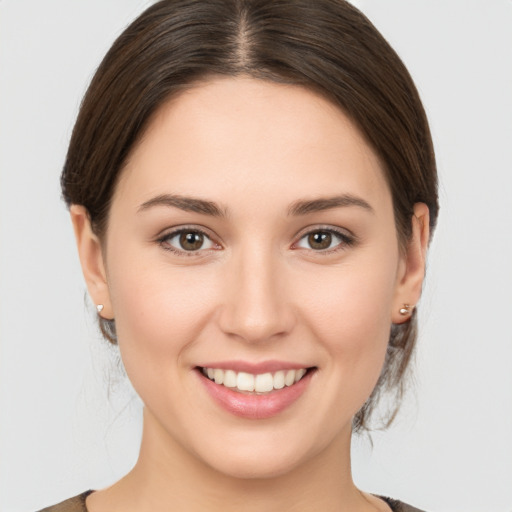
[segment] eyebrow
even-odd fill
[[[215,203],[210,201],[192,197],[169,194],[164,194],[155,197],[145,202],[138,207],[138,212],[142,212],[154,207],[160,206],[169,207],[174,207],[186,211],[193,212],[218,217],[226,217],[226,211]]]
[[[304,215],[325,210],[342,207],[347,207],[354,206],[362,208],[374,214],[376,212],[369,203],[362,198],[348,194],[341,195],[330,197],[323,197],[312,200],[302,200],[294,202],[289,208],[288,213],[290,215]]]
[[[171,194],[163,194],[150,199],[139,206],[138,212],[142,212],[152,208],[160,206],[177,208],[186,211],[193,212],[216,217],[227,217],[227,210],[221,207],[214,202],[198,198]],[[300,200],[291,204],[288,210],[288,215],[298,216],[336,208],[354,206],[362,208],[374,214],[375,212],[371,205],[363,199],[349,194],[345,194],[331,197],[323,197],[311,200]]]

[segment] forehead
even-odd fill
[[[260,199],[292,201],[299,197],[343,193],[357,193],[375,201],[379,199],[389,202],[390,195],[378,158],[350,119],[338,108],[324,97],[305,88],[248,78],[221,78],[196,85],[172,98],[158,110],[140,142],[134,150],[121,177],[114,199],[121,197],[141,203],[158,194],[168,193],[228,199],[232,202],[240,195],[259,195]]]

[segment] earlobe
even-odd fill
[[[86,282],[89,294],[95,305],[102,305],[101,309],[98,308],[98,314],[105,318],[112,318],[113,314],[110,299],[101,243],[97,235],[93,232],[88,212],[84,206],[80,205],[72,205],[70,208],[70,214],[73,226],[78,252],[83,274]]]
[[[399,277],[392,314],[392,322],[396,324],[404,323],[409,320],[416,305],[420,299],[426,266],[426,258],[430,234],[429,229],[429,210],[427,205],[423,203],[416,203],[414,206],[414,212],[411,219],[412,227],[411,236],[404,255],[403,268],[404,269]]]

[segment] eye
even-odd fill
[[[327,251],[348,246],[353,244],[353,239],[347,235],[333,230],[320,229],[318,230],[312,231],[302,236],[296,246],[305,249],[310,249],[316,251]]]
[[[169,233],[158,240],[167,249],[179,252],[195,252],[215,248],[215,244],[206,234],[199,230],[195,229],[180,229],[180,230]]]

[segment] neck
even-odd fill
[[[143,436],[139,458],[134,468],[126,477],[109,489],[91,495],[87,504],[89,512],[101,511],[102,509],[144,512],[148,511],[173,510],[224,512],[238,511],[242,509],[246,512],[280,512],[284,510],[295,512],[317,510],[338,512],[366,510],[368,503],[353,483],[350,466],[350,449],[351,433],[349,428],[321,452],[313,455],[304,463],[295,466],[280,474],[258,478],[241,478],[223,473],[208,465],[177,443],[149,413],[145,411]]]

